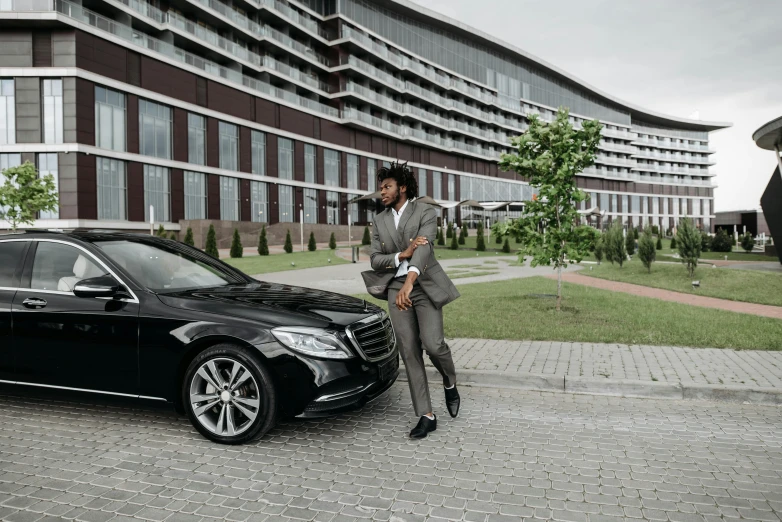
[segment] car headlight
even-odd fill
[[[310,356],[332,359],[348,359],[354,356],[345,344],[333,333],[319,328],[305,327],[281,327],[270,330],[275,338],[282,344],[293,351]]]

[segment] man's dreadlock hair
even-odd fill
[[[397,162],[393,162],[387,167],[383,166],[378,171],[377,175],[378,185],[380,185],[384,179],[393,178],[399,187],[406,186],[406,197],[411,200],[418,197],[418,182],[411,168],[407,167],[407,162],[403,163]]]

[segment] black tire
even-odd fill
[[[208,348],[198,354],[188,366],[181,384],[182,404],[193,426],[207,439],[224,444],[242,444],[261,437],[275,425],[277,417],[277,398],[272,375],[257,356],[249,349],[226,343],[222,343]],[[242,367],[236,381],[244,377],[244,372],[248,371],[252,380],[248,377],[235,393],[237,394],[244,389],[249,390],[247,396],[232,397],[225,403],[221,400],[214,406],[203,411],[200,417],[196,414],[190,392],[206,384],[208,390],[214,389],[198,372],[202,367],[217,368],[223,377],[227,374],[222,369],[228,367],[233,363],[237,363]],[[228,415],[228,419],[245,419],[241,432],[233,435],[227,433],[225,414],[221,418],[217,412],[223,409],[237,412]],[[234,404],[233,400],[258,400],[257,415],[252,421],[238,409],[241,405]],[[216,416],[222,420],[219,428],[216,423],[212,428],[210,421]],[[207,408],[211,401],[205,400],[197,406]],[[210,369],[209,376],[214,377]]]

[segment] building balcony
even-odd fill
[[[707,156],[685,156],[679,153],[668,153],[654,152],[647,150],[637,150],[633,155],[639,158],[645,158],[678,163],[686,163],[704,165],[713,165],[717,164]]]
[[[715,174],[708,171],[708,169],[677,167],[666,164],[659,164],[655,165],[646,163],[637,163],[633,170],[640,171],[668,173],[683,175],[707,177],[708,176],[714,176]]]
[[[697,152],[709,154],[717,152],[706,145],[698,144],[691,144],[675,143],[668,141],[645,138],[638,138],[632,143],[635,145],[640,145],[664,149]]]
[[[616,138],[625,140],[629,141],[633,141],[637,139],[637,134],[633,132],[626,130],[609,129],[604,126],[602,130],[601,129],[601,134],[607,137]]]
[[[701,186],[714,187],[710,180],[679,180],[672,177],[660,176],[656,177],[642,174],[635,172],[623,172],[609,171],[606,169],[592,166],[585,169],[580,175],[609,179],[647,183],[696,186]]]

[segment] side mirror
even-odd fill
[[[73,290],[74,295],[78,297],[87,298],[113,297],[120,293],[121,288],[119,283],[110,275],[104,275],[82,280],[77,282]]]

